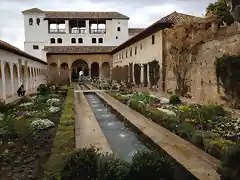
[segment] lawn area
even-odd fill
[[[44,166],[51,152],[52,143],[57,129],[62,112],[63,105],[66,95],[66,89],[44,86],[46,85],[41,85],[38,89],[38,93],[32,96],[26,96],[20,99],[19,101],[6,105],[1,104],[0,111],[0,171],[1,179],[36,179],[43,171],[42,167]]]
[[[51,155],[45,167],[44,179],[49,179],[49,177],[53,177],[51,178],[57,177],[57,179],[59,175],[59,171],[62,166],[62,163],[64,159],[68,154],[72,153],[75,148],[75,128],[74,130],[75,124],[75,120],[74,116],[73,107],[74,91],[72,87],[71,86],[68,90],[67,98],[66,99],[64,105],[63,113],[62,113],[55,138],[53,144],[51,151]]]

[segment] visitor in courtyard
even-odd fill
[[[24,96],[26,91],[24,89],[24,85],[21,85],[17,91],[18,96],[21,97],[19,96]]]
[[[81,69],[79,72],[79,81],[82,81],[83,73],[83,71]]]

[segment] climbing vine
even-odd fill
[[[141,65],[139,64],[134,64],[134,77],[136,85],[139,86],[141,82]]]
[[[235,108],[239,108],[240,106],[240,56],[230,56],[226,54],[221,57],[216,58],[215,62],[215,66],[216,76],[217,80],[218,92],[220,91],[220,85],[224,90],[224,92],[228,102],[229,102],[231,106]]]
[[[198,18],[186,17],[182,17],[178,23],[174,25],[174,27],[166,30],[167,34],[168,46],[168,52],[169,62],[171,63],[173,72],[176,78],[176,83],[177,85],[175,90],[178,95],[183,96],[187,96],[190,91],[190,74],[189,72],[193,64],[196,59],[197,51],[198,53],[198,48],[200,44],[204,43],[204,41],[214,36],[214,32],[212,30],[210,26],[212,22],[207,20],[203,20]]]
[[[154,86],[158,86],[158,82],[160,79],[160,66],[158,61],[156,60],[154,60],[148,63],[149,67],[149,77],[151,88]]]

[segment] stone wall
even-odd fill
[[[201,45],[198,52],[196,60],[194,61],[190,70],[191,88],[191,93],[192,99],[197,102],[212,103],[224,103],[219,99],[223,95],[223,91],[224,90],[220,89],[220,95],[217,91],[217,84],[216,79],[214,61],[215,63],[215,57],[221,57],[224,53],[235,54],[240,54],[240,32],[236,32],[231,35],[218,37],[217,39],[209,41]],[[170,61],[167,60],[166,73],[166,91],[169,89],[174,90],[176,86],[176,79],[173,73]]]

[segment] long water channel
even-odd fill
[[[114,154],[118,155],[122,158],[127,161],[131,161],[133,156],[137,151],[141,151],[143,150],[147,151],[152,150],[157,148],[150,140],[146,139],[146,137],[142,137],[139,132],[135,131],[136,129],[129,125],[124,123],[127,122],[121,117],[111,107],[95,93],[84,93],[85,96],[95,116],[95,117],[99,124],[101,129],[107,140]],[[181,165],[173,159],[168,155],[172,160],[172,164],[174,169],[174,173],[175,179],[184,180],[196,180],[197,178],[195,177]],[[84,85],[80,85],[81,89],[85,89]],[[159,151],[164,151],[160,148],[158,147]]]

